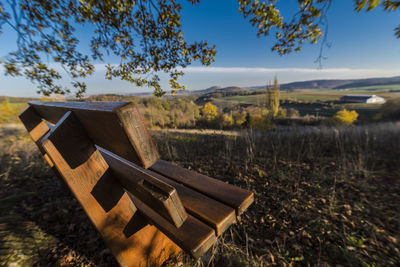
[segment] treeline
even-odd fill
[[[238,129],[242,128],[265,129],[269,129],[274,123],[275,119],[299,117],[299,112],[295,109],[287,109],[275,106],[276,110],[272,111],[265,107],[250,106],[246,107],[238,105],[223,108],[208,102],[203,105],[196,105],[196,96],[172,97],[162,97],[164,98],[150,97],[123,96],[117,95],[98,95],[89,97],[87,101],[129,101],[135,103],[143,116],[148,127],[152,129],[163,128],[196,128],[219,129]]]
[[[104,95],[93,95],[82,101],[123,101],[132,102],[136,104],[144,118],[146,124],[150,129],[169,128],[193,128],[216,129],[253,129],[264,130],[272,128],[275,125],[309,125],[352,124],[357,121],[358,115],[355,111],[341,110],[330,118],[317,117],[309,116],[301,117],[298,110],[291,108],[282,108],[279,103],[279,91],[274,87],[270,88],[267,94],[266,104],[262,106],[252,105],[247,106],[238,104],[226,105],[226,103],[219,106],[218,101],[201,104],[196,104],[196,96],[165,97],[161,98],[155,97],[149,97],[127,96],[114,94]],[[27,105],[25,100],[31,100],[32,99],[10,98],[2,98],[0,105],[0,123],[18,122],[18,115]],[[381,111],[374,118],[375,121],[387,121],[400,120],[400,98],[391,100],[382,106]],[[41,98],[38,100],[49,101],[61,101],[66,100],[59,97],[54,99],[46,98]]]

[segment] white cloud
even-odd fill
[[[385,77],[400,76],[400,69],[367,69],[333,68],[320,69],[310,68],[275,68],[243,67],[188,67],[183,70],[185,74],[179,81],[190,90],[195,90],[202,89],[217,85],[222,86],[241,86],[243,87],[264,85],[273,80],[274,76],[278,77],[280,83],[287,83],[296,81],[300,81],[322,79],[350,79],[380,77]],[[105,80],[104,76],[106,68],[104,64],[95,64],[96,71],[93,76],[89,77],[86,81],[88,86],[88,94],[111,93],[132,93],[137,92],[152,91],[152,89],[147,87],[139,88],[118,79],[109,80]],[[31,96],[35,96],[36,86],[23,78],[13,78],[8,76],[4,76],[0,66],[0,95]],[[169,91],[168,76],[164,74],[160,74],[162,88]],[[70,85],[70,80],[67,77],[60,82],[66,85]]]
[[[342,74],[353,75],[374,75],[376,74],[388,76],[393,76],[400,75],[400,69],[396,70],[382,69],[362,69],[340,68],[328,68],[324,69],[308,68],[272,68],[232,67],[188,67],[182,70],[186,73],[255,73],[253,74],[260,73],[303,73],[319,75],[320,74],[337,74],[344,75]]]

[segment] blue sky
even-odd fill
[[[319,45],[305,45],[300,53],[291,54],[282,57],[270,50],[274,42],[272,37],[256,38],[256,30],[243,17],[238,11],[237,1],[227,0],[202,0],[200,4],[194,5],[183,1],[182,23],[185,36],[188,40],[205,40],[217,46],[216,62],[210,67],[203,67],[199,64],[194,64],[186,70],[186,75],[180,80],[190,90],[201,89],[216,85],[225,86],[235,85],[242,86],[264,85],[276,75],[281,83],[295,81],[313,79],[384,77],[400,75],[400,40],[394,36],[394,28],[400,24],[400,12],[385,13],[380,7],[370,12],[355,13],[353,1],[334,0],[328,14],[329,22],[329,42],[333,45],[323,53],[328,58],[323,63],[323,70],[317,70],[318,65],[314,62],[319,52]],[[152,91],[146,88],[136,88],[128,83],[116,80],[108,81],[104,80],[104,69],[100,63],[96,67],[96,74],[87,80],[88,88],[88,94],[105,93],[126,93]],[[1,70],[0,79],[0,95],[21,96],[35,96],[36,86],[22,78],[5,77]],[[0,57],[4,56],[15,47],[15,34],[5,27],[4,33],[0,37]],[[281,0],[279,5],[283,15],[288,17],[296,11],[297,5],[295,0]],[[88,38],[84,29],[78,29],[78,33],[82,46],[86,46]],[[166,79],[162,79],[162,86],[168,91]],[[119,63],[118,59],[110,57],[111,63]],[[65,78],[64,83],[68,84],[69,80]]]

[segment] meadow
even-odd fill
[[[378,104],[348,103],[340,102],[340,98],[345,95],[352,94],[364,94],[368,95],[375,94],[383,97],[387,100],[391,99],[400,98],[400,93],[396,92],[400,89],[399,85],[389,85],[385,86],[374,86],[355,88],[351,88],[343,90],[332,90],[328,89],[322,90],[317,90],[305,89],[293,91],[280,91],[281,107],[285,109],[294,109],[298,111],[300,116],[310,116],[330,118],[337,112],[343,109],[354,110],[359,114],[359,121],[364,122],[369,122],[373,121],[374,116],[378,113],[382,105]],[[211,99],[213,103],[221,109],[234,105],[257,106],[265,106],[266,94],[261,93],[259,94],[228,96]]]
[[[267,131],[243,131],[236,135],[191,132],[187,133],[156,130],[151,133],[163,158],[177,164],[221,180],[255,191],[255,202],[236,225],[222,237],[214,248],[198,263],[185,257],[170,265],[200,266],[260,266],[294,264],[358,266],[395,266],[400,260],[400,208],[400,164],[400,123],[382,123],[365,126],[328,128],[310,127],[295,131],[283,130]],[[20,124],[10,124],[1,126],[0,135],[0,212],[0,262],[19,262],[23,265],[48,266],[117,266],[115,261],[90,222],[63,182],[51,172]]]
[[[255,202],[242,217],[201,260],[196,262],[185,256],[170,262],[168,266],[276,266],[307,265],[330,266],[396,266],[400,260],[400,163],[400,122],[381,122],[367,123],[379,110],[379,105],[345,104],[328,101],[296,101],[282,100],[281,105],[297,107],[302,115],[317,111],[322,116],[330,117],[344,105],[355,110],[365,117],[364,122],[353,126],[326,126],[276,127],[267,131],[242,128],[236,131],[185,129],[164,129],[154,127],[151,134],[163,159],[232,184],[251,190],[255,193]],[[0,262],[6,265],[15,263],[20,266],[117,266],[116,262],[78,203],[62,180],[55,176],[17,118],[17,114],[27,106],[26,101],[13,100],[0,105],[0,210]],[[156,109],[173,115],[172,119],[179,125],[181,117],[193,124],[199,109],[193,102],[178,100],[168,102],[155,99],[134,99],[151,126],[157,118],[162,119]],[[255,98],[251,95],[239,97]]]

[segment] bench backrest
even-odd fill
[[[33,107],[40,117],[55,125],[67,111],[72,111],[94,143],[112,152],[117,155],[145,168],[150,167],[160,158],[156,148],[148,132],[141,115],[134,104],[129,102],[48,102],[32,101],[28,104]]]

